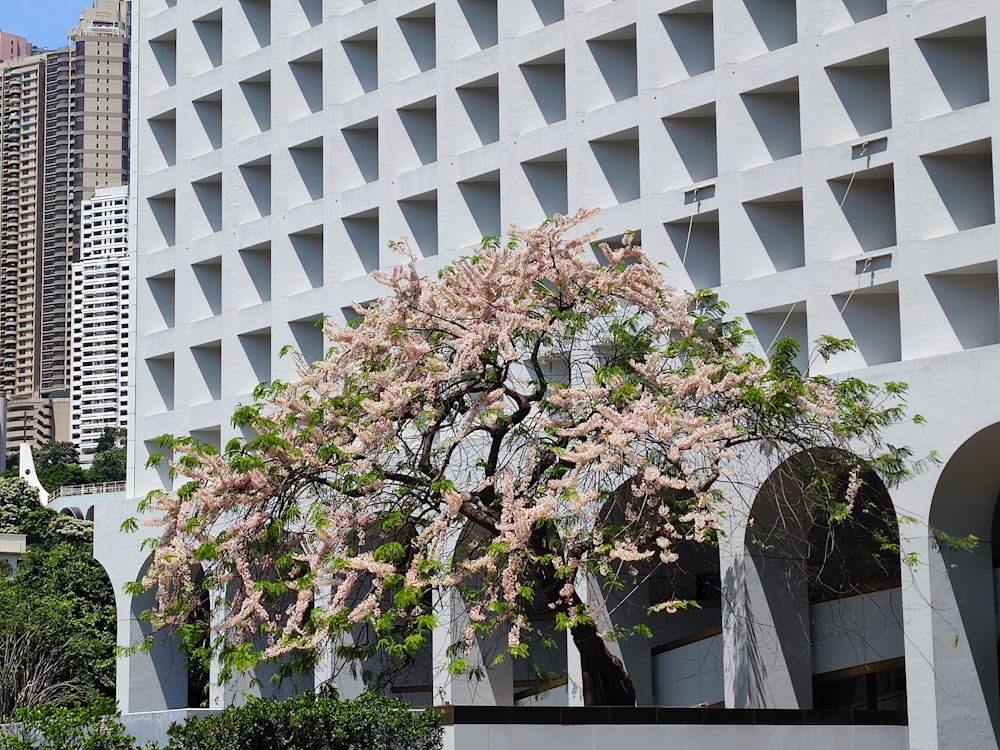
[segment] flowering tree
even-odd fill
[[[144,586],[157,586],[160,622],[182,622],[198,603],[201,587],[227,592],[214,643],[232,666],[317,647],[365,623],[397,653],[413,653],[436,623],[428,591],[459,586],[469,607],[466,646],[481,632],[504,629],[510,654],[525,656],[531,611],[550,608],[581,651],[586,701],[598,704],[634,704],[631,681],[598,632],[596,614],[575,587],[588,574],[610,583],[677,559],[675,547],[684,541],[713,541],[720,519],[720,486],[740,471],[744,452],[764,447],[779,457],[819,448],[841,457],[836,505],[848,510],[865,471],[874,469],[890,482],[909,469],[907,451],[883,444],[879,431],[902,418],[902,388],[803,376],[794,368],[795,343],[780,342],[769,363],[746,351],[746,332],[710,293],[684,294],[665,285],[659,270],[626,235],[622,248],[591,250],[592,235],[571,236],[571,230],[593,214],[585,210],[529,230],[513,229],[509,245],[488,241],[478,253],[444,268],[435,281],[420,277],[414,260],[379,275],[388,296],[358,309],[357,326],[326,326],[332,347],[326,359],[300,366],[298,382],[263,385],[233,420],[257,436],[231,442],[222,453],[188,438],[164,439],[174,453],[174,469],[188,481],[176,493],[151,495],[147,508],[158,512],[162,533]],[[850,342],[824,339],[821,354],[849,346]],[[672,611],[684,602],[664,600],[651,609]]]

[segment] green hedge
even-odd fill
[[[113,701],[105,700],[86,706],[63,706],[45,705],[16,712],[16,723],[0,728],[0,750],[134,750],[134,741],[117,718]]]
[[[167,750],[441,750],[443,732],[438,714],[433,711],[414,712],[403,702],[374,695],[367,695],[351,702],[308,695],[283,701],[250,698],[244,706],[228,708],[218,715],[191,718],[170,728]]]
[[[413,711],[401,701],[369,694],[351,702],[307,694],[286,701],[250,698],[244,706],[228,708],[217,715],[190,718],[182,724],[173,724],[168,732],[170,738],[164,750],[441,750],[443,730],[436,711]],[[109,702],[87,707],[64,707],[46,706],[17,713],[18,723],[0,728],[0,750],[136,750],[135,742],[114,713],[114,704]]]

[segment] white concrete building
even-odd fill
[[[131,270],[128,242],[129,191],[127,186],[97,188],[93,198],[83,201],[82,208],[80,259],[73,263],[72,279],[71,348],[71,439],[79,448],[83,465],[89,465],[105,428],[124,429],[127,425],[127,405],[128,401]]]
[[[886,496],[908,521],[901,530],[902,550],[920,561],[873,578],[835,605],[813,598],[790,549],[777,565],[746,532],[739,516],[719,555],[689,582],[705,607],[658,627],[653,640],[620,647],[644,704],[722,704],[728,709],[908,708],[906,726],[797,727],[782,747],[826,742],[857,747],[994,747],[1000,722],[995,581],[1000,407],[991,373],[1000,369],[1000,307],[993,138],[1000,126],[996,92],[1000,78],[1000,5],[983,0],[385,0],[143,0],[134,17],[132,243],[138,255],[129,429],[129,497],[170,485],[166,472],[143,468],[160,433],[190,433],[221,446],[233,435],[228,416],[258,382],[292,374],[277,350],[290,343],[312,359],[323,354],[316,318],[345,316],[350,303],[379,295],[368,273],[394,261],[386,243],[406,235],[428,272],[512,223],[528,225],[578,206],[603,206],[597,223],[609,239],[633,229],[679,287],[716,287],[768,347],[780,332],[805,343],[824,333],[856,338],[859,350],[822,365],[825,371],[911,383],[911,401],[930,426],[895,429],[890,441],[942,456],[941,464]],[[119,693],[125,713],[185,707],[189,693],[169,639],[156,650],[120,661]],[[97,552],[117,588],[140,575],[147,554],[116,530],[134,510],[128,502],[98,507]],[[519,675],[490,673],[488,683],[471,686],[432,668],[408,688],[431,702],[509,703],[516,698]],[[669,728],[706,748],[753,743],[756,727]],[[942,551],[929,527],[981,538],[972,554]],[[120,642],[135,640],[144,603],[122,598]],[[564,686],[547,697],[550,703],[574,703],[572,653],[561,653]],[[590,742],[577,732],[544,734],[546,744]],[[744,511],[768,517],[766,491]],[[233,697],[213,688],[213,706]]]

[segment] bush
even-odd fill
[[[17,723],[0,728],[0,750],[100,750],[133,750],[135,742],[118,719],[114,701],[100,701],[90,706],[55,706],[50,704],[18,711],[15,716]]]
[[[167,750],[441,750],[443,733],[438,713],[431,711],[414,712],[403,702],[376,695],[366,695],[354,701],[341,701],[328,697],[307,695],[283,701],[251,698],[244,706],[228,708],[218,715],[201,718],[195,717],[170,728]]]

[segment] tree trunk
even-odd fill
[[[580,655],[584,706],[636,706],[635,688],[622,661],[612,654],[594,624],[577,624],[570,628],[573,641]],[[572,611],[584,611],[585,607],[577,592],[573,592],[568,601],[559,594],[568,581],[556,577],[550,566],[541,566],[535,571],[542,591],[549,602],[568,614]],[[539,556],[550,553],[549,538],[542,527],[536,527],[532,535],[532,550]]]
[[[583,688],[584,706],[636,706],[636,691],[622,661],[613,655],[593,625],[578,625],[571,629],[573,640],[580,654]]]

